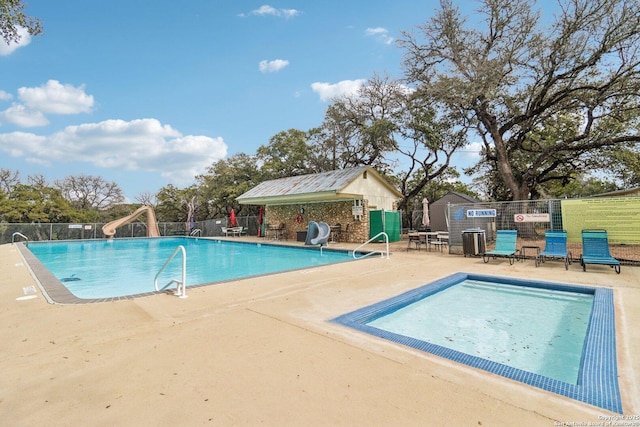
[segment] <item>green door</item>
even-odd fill
[[[384,211],[378,210],[370,211],[369,212],[370,231],[369,238],[371,239],[376,235],[384,230]],[[378,241],[384,239],[380,238]]]

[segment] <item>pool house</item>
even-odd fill
[[[262,221],[262,236],[303,241],[309,221],[324,221],[332,227],[334,238],[346,242],[363,242],[369,239],[371,213],[375,211],[395,211],[402,194],[373,168],[368,166],[363,166],[313,174],[289,177],[262,182],[236,199],[240,204],[264,206],[264,217]]]

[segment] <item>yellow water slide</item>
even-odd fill
[[[158,226],[154,211],[151,206],[146,205],[139,208],[131,214],[122,218],[109,222],[102,227],[102,230],[105,236],[112,239],[116,233],[116,229],[122,226],[130,223],[136,220],[141,215],[146,213],[147,217],[147,237],[159,237],[160,235]]]

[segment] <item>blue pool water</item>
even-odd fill
[[[301,248],[227,241],[176,237],[177,238],[126,239],[53,242],[34,242],[29,244],[28,248],[56,278],[62,281],[73,295],[84,299],[118,297],[154,291],[154,277],[176,248],[180,245],[184,246],[187,256],[187,286],[217,282],[353,260],[348,252]],[[172,279],[180,279],[182,258],[179,252],[159,277],[158,284],[162,286]]]
[[[472,280],[466,280],[436,294],[408,305],[394,312],[366,323],[376,328],[426,341],[462,352],[577,385],[578,376],[583,348],[593,302],[593,295],[524,287]]]
[[[622,414],[622,407],[618,383],[615,338],[615,316],[612,290],[608,289],[463,273],[458,273],[400,295],[337,317],[334,322],[442,357]]]

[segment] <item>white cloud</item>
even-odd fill
[[[4,56],[9,55],[17,49],[21,47],[27,46],[31,41],[31,36],[28,32],[26,28],[18,26],[17,29],[17,33],[20,38],[17,42],[13,42],[9,44],[6,43],[3,38],[0,38],[0,56]]]
[[[394,38],[388,35],[388,30],[384,28],[380,27],[374,28],[367,28],[365,31],[365,35],[369,37],[374,37],[379,41],[385,44],[390,45],[394,40]]]
[[[67,115],[91,112],[94,105],[94,99],[92,95],[86,94],[84,85],[76,87],[68,84],[62,84],[56,80],[51,80],[38,87],[22,87],[18,89],[18,98],[20,102],[15,102],[7,109],[0,112],[0,124],[9,123],[21,127],[35,127],[50,124],[45,114],[52,114]],[[12,99],[12,95],[0,90],[0,100]]]
[[[480,157],[481,152],[484,147],[483,143],[479,142],[472,142],[465,145],[460,151],[459,149],[458,154],[463,161],[472,164],[478,161]]]
[[[296,16],[300,14],[301,12],[295,9],[281,9],[282,14],[287,18],[291,18]]]
[[[62,84],[56,80],[50,80],[42,86],[32,88],[22,87],[18,89],[18,97],[28,108],[45,113],[58,114],[70,114],[87,113],[91,111],[94,104],[94,96],[85,94],[85,85],[77,87],[67,84]]]
[[[18,132],[0,134],[0,150],[14,157],[23,157],[32,162],[48,165],[55,163],[78,162],[88,162],[98,167],[136,171],[159,172],[174,183],[190,182],[197,174],[203,173],[209,165],[225,157],[227,153],[227,146],[221,137],[213,138],[201,135],[183,135],[168,125],[162,125],[157,119],[140,119],[130,121],[110,120],[67,127],[61,131],[47,136],[36,135],[32,133]]]
[[[40,112],[35,110],[30,109],[20,104],[14,104],[5,111],[0,112],[0,123],[10,123],[23,128],[46,126],[49,122],[47,118]]]
[[[278,9],[273,7],[269,5],[263,5],[257,9],[252,10],[247,14],[242,13],[238,16],[245,17],[248,15],[270,16],[274,16],[278,17],[282,16],[288,19],[297,16],[301,14],[301,12],[295,9]]]
[[[362,85],[366,83],[366,79],[358,79],[354,80],[344,80],[334,84],[323,82],[316,82],[311,84],[311,89],[319,95],[322,101],[327,101],[340,96],[355,94],[359,90]]]
[[[275,72],[279,71],[289,65],[289,60],[276,59],[271,61],[264,60],[260,61],[259,66],[260,71],[263,73],[271,72]]]
[[[270,15],[277,16],[279,15],[279,11],[275,8],[269,5],[263,5],[259,8],[251,11],[250,14],[259,15]]]

